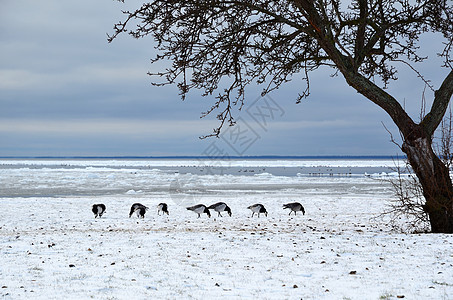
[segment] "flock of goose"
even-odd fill
[[[186,208],[198,214],[198,218],[200,218],[201,214],[206,213],[210,218],[211,216],[210,209],[218,212],[218,216],[222,217],[221,212],[227,212],[231,218],[232,213],[230,207],[223,202],[219,202],[209,206],[203,204],[199,204],[192,206]],[[131,207],[129,215],[130,218],[135,212],[138,218],[144,218],[146,212],[149,208],[139,203],[134,203]],[[283,209],[289,209],[290,211],[289,216],[293,211],[295,215],[299,211],[305,214],[305,209],[301,204],[297,202],[289,203],[283,205]],[[256,213],[258,218],[262,212],[267,217],[268,213],[264,205],[260,204],[255,204],[253,205],[246,207],[252,211],[252,218]],[[106,206],[103,204],[94,204],[92,207],[92,211],[96,218],[100,218],[106,210]],[[168,209],[168,205],[165,203],[160,203],[157,205],[158,215],[163,214],[169,214]]]

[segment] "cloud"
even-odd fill
[[[32,87],[38,87],[43,80],[43,78],[41,75],[35,73],[28,70],[17,70],[0,69],[0,90],[21,90],[25,88]]]
[[[77,153],[88,155],[94,151],[98,154],[109,153],[138,154],[160,153],[199,154],[210,141],[200,141],[198,137],[212,132],[219,124],[215,118],[217,111],[207,118],[200,120],[199,115],[214,105],[214,97],[201,98],[199,91],[191,91],[186,102],[182,102],[175,87],[156,88],[150,85],[151,79],[146,73],[165,69],[165,64],[152,65],[148,62],[155,50],[152,38],[135,39],[123,34],[111,44],[107,43],[107,33],[112,33],[114,23],[125,18],[120,11],[136,8],[138,2],[128,1],[123,4],[113,0],[47,1],[24,1],[6,0],[0,12],[2,52],[0,59],[0,138],[2,142],[1,155],[14,155],[19,153],[63,155],[77,149]],[[389,153],[388,135],[381,125],[381,120],[398,136],[392,122],[385,112],[349,87],[341,76],[332,78],[332,69],[322,68],[311,75],[311,96],[299,105],[294,103],[298,93],[302,92],[300,76],[295,75],[294,80],[270,95],[284,110],[284,115],[270,123],[266,132],[247,118],[246,110],[260,95],[261,87],[251,87],[247,92],[245,105],[241,113],[234,108],[234,118],[243,118],[258,131],[260,138],[247,154],[334,154],[337,150],[344,154],[382,154]],[[391,84],[389,91],[416,117],[419,113],[423,83],[407,70],[403,70],[398,81]],[[434,84],[446,73],[436,65],[427,69]]]
[[[0,75],[0,89],[7,90],[16,90],[21,91],[25,89],[32,90],[50,91],[77,86],[87,86],[95,83],[98,86],[114,85],[120,83],[128,83],[133,84],[137,82],[142,82],[147,73],[137,66],[113,66],[91,65],[85,65],[62,71],[41,73],[34,70],[20,69],[2,69]]]
[[[135,136],[145,136],[167,137],[170,139],[173,137],[191,135],[195,135],[205,130],[208,124],[215,126],[212,122],[204,122],[199,120],[193,121],[163,120],[133,120],[111,119],[90,119],[68,120],[47,120],[14,119],[6,120],[0,120],[0,132],[11,134],[32,134],[55,135],[78,136],[122,136],[126,135]]]
[[[271,126],[278,130],[310,130],[330,128],[346,128],[360,126],[358,125],[362,124],[355,120],[335,119],[329,120],[319,120],[303,121],[305,120],[299,121],[294,121],[284,122],[286,121],[272,123]]]

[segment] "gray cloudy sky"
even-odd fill
[[[0,38],[1,45],[0,66],[0,156],[121,156],[229,154],[234,155],[399,155],[399,150],[392,142],[382,123],[397,137],[398,132],[384,112],[346,85],[342,77],[331,78],[329,69],[311,74],[311,97],[300,104],[295,104],[297,93],[301,92],[302,84],[295,75],[294,81],[261,100],[258,89],[248,90],[246,107],[235,115],[239,119],[237,128],[227,128],[222,138],[201,140],[199,136],[209,134],[217,124],[215,117],[200,119],[201,113],[212,105],[212,99],[200,97],[197,93],[191,93],[186,101],[181,100],[175,87],[160,88],[151,86],[147,72],[158,67],[148,63],[153,51],[152,39],[136,40],[124,35],[108,45],[106,33],[113,33],[113,24],[122,19],[121,9],[131,9],[140,5],[141,1],[129,1],[125,4],[110,0],[48,0],[42,1],[2,0]],[[414,118],[418,120],[423,83],[403,66],[398,81],[392,84],[389,91],[406,106]],[[439,68],[439,60],[420,67],[437,88],[447,71]],[[422,52],[435,56],[435,47],[439,45],[439,39],[432,38],[422,41]],[[427,93],[428,101],[432,95]]]

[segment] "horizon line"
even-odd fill
[[[313,159],[317,158],[332,159],[341,159],[339,158],[348,159],[395,159],[408,158],[404,155],[253,155],[231,156],[213,156],[191,155],[172,155],[152,156],[128,155],[96,156],[98,155],[76,156],[71,155],[67,156],[0,156],[0,159],[226,159],[224,160],[231,159]]]

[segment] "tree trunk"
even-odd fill
[[[453,233],[453,187],[451,179],[449,175],[449,170],[446,166],[437,156],[432,149],[431,138],[424,137],[421,133],[415,136],[407,137],[403,145],[402,150],[407,154],[408,160],[419,180],[423,188],[423,192],[426,202],[423,208],[429,217],[432,233]]]
[[[350,70],[345,62],[340,70],[348,83],[360,93],[386,111],[398,127],[401,133],[404,137],[404,143],[402,149],[407,155],[409,162],[420,182],[426,202],[423,208],[429,217],[432,233],[453,233],[453,188],[452,181],[449,175],[449,170],[443,162],[437,157],[432,148],[432,137],[436,128],[441,121],[453,92],[453,69],[449,74],[444,81],[439,89],[435,93],[435,99],[431,111],[423,120],[420,124],[414,123],[401,106],[393,97],[378,87],[372,82],[356,72]],[[341,62],[336,64],[341,66]]]

